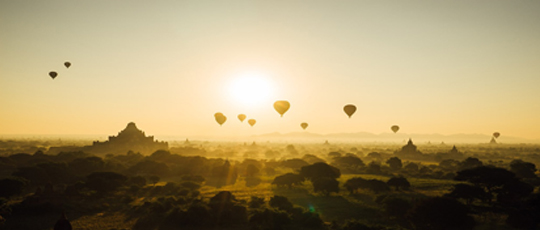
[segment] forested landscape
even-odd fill
[[[3,229],[52,229],[63,213],[75,229],[354,229],[536,229],[540,220],[539,180],[536,167],[540,160],[540,145],[482,144],[457,146],[424,144],[417,147],[412,141],[402,147],[396,144],[310,143],[246,143],[180,142],[166,150],[159,150],[147,155],[131,151],[121,154],[92,155],[81,151],[47,154],[47,142],[5,140],[0,142],[1,150],[1,225]],[[35,152],[11,153],[32,147],[37,148]],[[411,153],[411,146],[418,148]]]

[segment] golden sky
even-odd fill
[[[203,0],[181,1],[174,0],[142,1],[25,1],[0,0],[0,134],[114,134],[132,120],[149,134],[186,136],[195,135],[225,136],[301,131],[300,123],[309,122],[308,132],[318,133],[363,132],[381,133],[390,132],[390,125],[399,124],[403,133],[474,133],[489,134],[498,131],[503,135],[540,139],[540,1],[477,0],[337,1],[207,1]],[[282,119],[272,106],[275,100],[288,100],[292,105]],[[254,127],[239,122],[236,116],[242,112],[258,121]],[[350,120],[343,111],[343,105],[353,103],[359,108]],[[229,118],[221,128],[214,120],[215,112],[221,112]],[[58,77],[53,80],[48,75],[48,71],[58,71]],[[245,84],[255,84],[256,91],[242,88]],[[69,60],[72,65],[68,70],[62,65]]]

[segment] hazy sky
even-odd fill
[[[540,1],[472,0],[388,1],[381,0],[363,1],[203,1],[164,1],[54,1],[0,0],[0,134],[114,134],[131,121],[151,135],[241,135],[301,131],[300,122],[309,122],[307,131],[318,133],[357,132],[390,133],[390,125],[399,124],[403,133],[475,133],[490,134],[497,130],[503,135],[540,139]],[[265,86],[250,93],[251,104],[236,97],[234,82],[250,77],[264,81]],[[282,119],[272,108],[273,101],[290,100],[291,108]],[[348,103],[354,103],[359,109],[349,120],[341,108]],[[240,112],[258,121],[252,128],[235,118]],[[215,112],[222,112],[229,118],[221,128],[214,120]],[[53,80],[47,74],[54,69],[59,76]],[[65,69],[63,61],[72,61],[71,68]]]

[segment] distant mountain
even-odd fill
[[[301,141],[322,141],[326,140],[330,141],[375,142],[402,142],[411,138],[417,143],[466,143],[489,143],[492,137],[491,135],[479,134],[453,134],[449,135],[435,134],[419,134],[397,133],[385,133],[377,134],[365,132],[349,133],[315,134],[317,133],[303,132],[281,133],[276,132],[253,136],[253,138],[268,140],[280,140],[284,141],[288,140]],[[529,139],[509,136],[501,136],[495,140],[499,143],[540,143],[540,140]]]

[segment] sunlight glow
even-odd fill
[[[241,75],[233,80],[228,88],[233,101],[236,103],[240,103],[244,105],[252,106],[257,104],[266,102],[272,96],[273,90],[273,86],[270,81],[266,77],[261,74],[257,73],[246,73]]]

